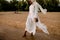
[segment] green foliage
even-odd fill
[[[29,0],[23,1],[25,0],[21,1],[13,0],[9,2],[5,0],[0,0],[0,11],[28,11],[29,10],[29,6],[27,2]],[[59,1],[57,0],[37,0],[37,1],[43,8],[47,8],[48,11],[60,11],[60,7],[58,5]]]
[[[48,11],[60,11],[60,7],[58,5],[59,1],[57,0],[37,0],[37,1],[43,8],[47,8]]]

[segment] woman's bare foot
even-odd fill
[[[31,36],[33,36],[33,33],[31,33]]]
[[[26,30],[23,36],[24,37],[26,37],[26,32],[27,32]]]

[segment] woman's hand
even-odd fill
[[[47,10],[48,9],[44,9],[44,14],[46,14]]]
[[[38,22],[38,18],[35,18],[35,22]]]

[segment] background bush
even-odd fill
[[[23,1],[25,0],[21,1],[13,0],[9,2],[5,0],[0,0],[0,11],[28,11],[29,10],[29,6],[27,2],[29,0]],[[49,12],[54,12],[52,11],[56,12],[60,12],[60,6],[58,6],[59,2],[59,0],[37,0],[37,1],[42,7],[47,9]]]

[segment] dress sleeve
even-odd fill
[[[34,5],[34,17],[37,18],[37,16],[38,10],[36,6],[38,5]]]
[[[45,13],[46,15],[47,9],[43,9],[41,5],[40,6],[38,2],[37,5],[38,7],[44,15]]]

